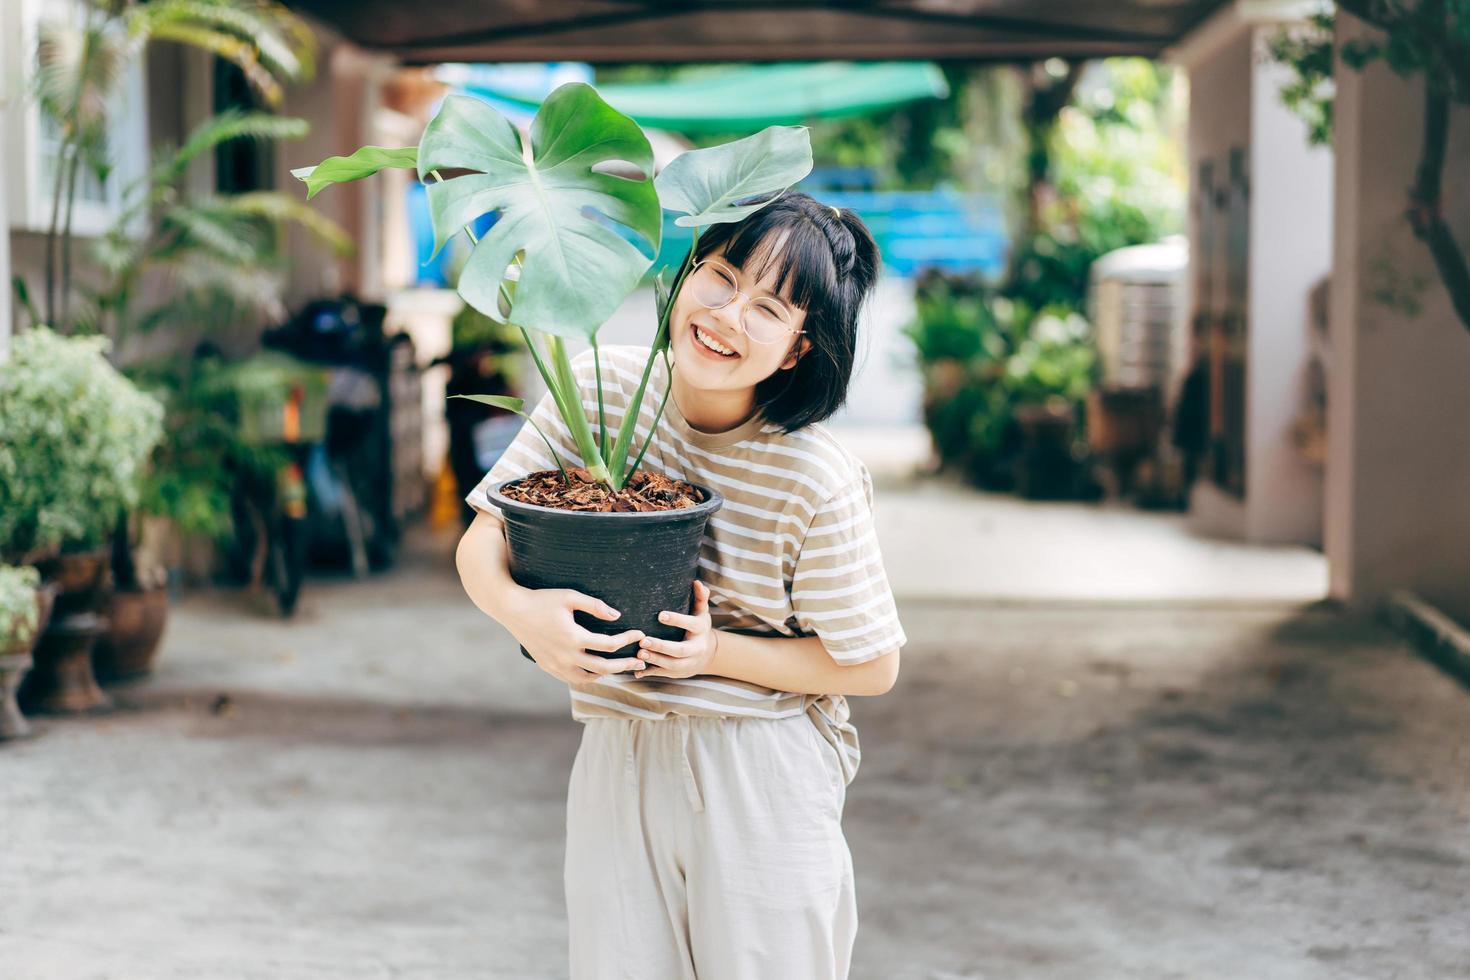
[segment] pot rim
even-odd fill
[[[502,492],[502,488],[525,477],[517,477],[499,482],[487,490],[487,496],[500,508],[524,515],[553,519],[583,520],[594,519],[623,521],[635,523],[658,523],[674,520],[695,518],[714,513],[724,504],[724,497],[720,492],[702,484],[685,481],[703,494],[706,498],[694,507],[643,512],[593,511],[574,511],[528,503],[507,497]]]

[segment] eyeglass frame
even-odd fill
[[[753,342],[767,345],[779,343],[779,338],[768,341],[759,340],[750,334],[745,323],[745,317],[751,303],[756,298],[738,288],[738,278],[730,267],[713,258],[708,257],[697,261],[690,268],[688,276],[692,277],[702,265],[710,265],[729,273],[729,279],[736,285],[729,299],[718,306],[709,306],[695,299],[697,303],[705,309],[713,311],[725,308],[739,296],[744,297],[746,302],[737,319],[741,332]],[[791,315],[790,307],[774,297],[760,297],[770,300],[786,312],[788,319]],[[787,337],[796,337],[806,333],[805,329],[788,329]]]

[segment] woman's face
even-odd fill
[[[789,310],[791,330],[802,330],[806,314],[774,291],[777,273],[773,262],[762,280],[756,281],[744,269],[725,260],[722,246],[705,257],[723,264],[734,276],[744,296],[737,296],[722,308],[712,310],[699,303],[686,287],[675,298],[670,318],[671,351],[679,373],[695,389],[729,391],[751,389],[778,371],[792,368],[809,345],[805,337],[794,333],[773,343],[757,343],[745,334],[740,323],[741,313],[751,298],[770,297],[779,301]],[[701,335],[728,350],[733,354],[717,353],[700,340]]]

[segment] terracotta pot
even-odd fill
[[[88,612],[76,612],[54,617],[48,629],[43,635],[33,654],[34,667],[21,684],[18,694],[19,705],[28,713],[81,713],[108,706],[111,701],[97,684],[91,662],[91,648],[105,624],[99,615]]]
[[[91,661],[92,644],[105,625],[97,610],[106,597],[110,570],[109,551],[106,547],[87,552],[64,553],[40,566],[43,575],[55,585],[57,593],[50,623],[33,651],[33,667],[20,686],[17,699],[26,712],[77,713],[105,706],[110,702],[97,684]]]
[[[62,553],[37,565],[44,579],[54,583],[57,590],[54,615],[59,617],[74,612],[97,612],[104,601],[110,578],[110,550],[104,546],[90,551]]]
[[[32,651],[49,622],[56,591],[54,584],[46,583],[36,590],[37,618],[35,630],[24,639],[14,638],[7,644],[0,644],[0,686],[0,740],[24,737],[31,734],[31,727],[20,710],[16,696],[23,679],[33,664]]]
[[[151,672],[167,620],[168,596],[164,587],[132,591],[113,591],[104,608],[107,627],[97,640],[92,653],[93,666],[97,677],[104,682],[142,677]]]

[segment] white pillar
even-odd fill
[[[1470,330],[1457,320],[1425,245],[1415,239],[1403,213],[1418,160],[1424,113],[1422,79],[1406,81],[1378,62],[1361,73],[1339,63],[1336,68],[1336,230],[1331,305],[1331,333],[1334,361],[1329,395],[1326,539],[1332,595],[1358,608],[1372,608],[1395,588],[1411,588],[1452,615],[1470,619],[1470,451],[1462,423],[1470,414]],[[1470,244],[1470,195],[1456,194],[1456,176],[1470,171],[1470,110],[1454,108],[1445,174],[1445,212],[1463,247]],[[1338,42],[1376,34],[1348,15],[1338,12]]]
[[[1292,73],[1268,57],[1267,43],[1281,28],[1273,25],[1256,29],[1251,75],[1250,214],[1246,447],[1246,538],[1250,541],[1321,544],[1323,524],[1323,472],[1305,461],[1294,445],[1292,430],[1305,405],[1305,372],[1310,357],[1309,292],[1331,269],[1332,247],[1333,157],[1330,149],[1308,145],[1306,124],[1282,103],[1280,91]]]
[[[8,211],[9,182],[11,178],[6,150],[0,146],[0,292],[0,332],[0,359],[7,355],[12,328],[13,290],[11,284],[12,275],[10,256],[10,224]],[[11,133],[8,113],[14,110],[16,94],[13,90],[14,84],[11,80],[12,66],[8,59],[8,45],[0,42],[0,133]],[[10,27],[4,14],[0,11],[0,28]]]
[[[1226,490],[1207,476],[1197,482],[1190,497],[1190,526],[1203,533],[1260,542],[1317,544],[1321,540],[1323,523],[1323,475],[1300,457],[1292,439],[1292,427],[1304,410],[1305,376],[1310,353],[1309,292],[1331,267],[1332,152],[1308,145],[1306,125],[1282,105],[1279,92],[1288,72],[1270,60],[1266,48],[1270,38],[1313,11],[1312,3],[1239,1],[1222,7],[1167,54],[1189,73],[1191,103],[1188,136],[1191,262],[1189,310],[1216,319],[1244,317],[1244,421],[1225,423],[1244,432],[1244,487]],[[1209,168],[1213,193],[1204,193],[1200,177]],[[1240,246],[1243,237],[1243,274],[1234,270]],[[1244,221],[1233,204],[1244,194]],[[1208,295],[1196,295],[1205,278],[1210,283]]]

